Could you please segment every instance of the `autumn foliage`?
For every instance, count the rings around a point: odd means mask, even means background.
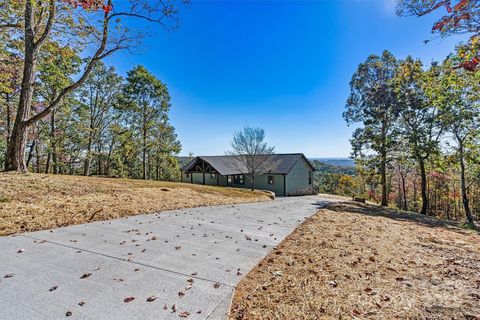
[[[103,0],[62,0],[65,2],[71,5],[75,8],[81,7],[82,8],[86,10],[102,10],[107,13],[111,11],[114,7],[112,5]]]
[[[432,28],[432,32],[438,33],[442,36],[446,36],[454,34],[471,34],[469,41],[463,47],[463,61],[459,66],[471,71],[476,70],[480,63],[479,26],[478,20],[479,14],[479,4],[478,0],[435,0],[429,1],[407,0],[401,0],[398,5],[398,15],[404,15],[423,16],[435,12],[443,11],[445,13],[439,20],[435,22]]]

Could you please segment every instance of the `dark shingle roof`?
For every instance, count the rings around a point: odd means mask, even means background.
[[[245,165],[234,156],[228,155],[223,156],[199,156],[195,158],[189,163],[182,167],[182,171],[188,171],[195,163],[199,158],[209,164],[222,175],[228,175],[241,174],[247,172]],[[269,171],[264,173],[281,174],[288,174],[288,173],[299,159],[303,158],[312,169],[315,170],[311,163],[308,160],[302,153],[296,153],[294,154],[274,154],[270,155],[271,159],[269,161]]]

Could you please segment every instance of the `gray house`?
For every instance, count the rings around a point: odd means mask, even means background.
[[[295,154],[276,154],[270,155],[268,172],[263,173],[255,178],[255,189],[268,190],[273,191],[276,195],[283,196],[315,194],[319,192],[313,184],[313,174],[314,168],[307,158],[301,153]],[[246,188],[251,186],[250,181],[245,174],[247,171],[244,165],[234,156],[227,156],[198,156],[192,159],[185,165],[181,169],[182,173],[181,176],[181,182],[209,185]]]

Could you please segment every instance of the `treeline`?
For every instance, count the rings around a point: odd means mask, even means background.
[[[31,172],[58,174],[99,175],[148,179],[174,180],[178,178],[179,172],[176,157],[181,148],[173,126],[169,123],[170,97],[166,85],[140,65],[128,72],[126,79],[118,75],[114,67],[109,67],[99,60],[95,65],[84,83],[73,93],[68,95],[46,116],[33,124],[29,129],[26,146],[26,165]],[[57,97],[60,90],[72,83],[81,59],[71,51],[51,44],[39,63],[35,81],[32,112],[38,114]],[[8,51],[0,52],[2,70],[7,70],[0,82],[0,169],[5,165],[6,148],[12,136],[12,128],[15,121],[20,90],[20,70],[14,56],[8,55]]]
[[[463,58],[460,54],[452,54],[442,63],[435,62],[425,67],[420,60],[408,57],[404,60],[397,59],[387,50],[380,56],[373,55],[360,65],[350,81],[351,91],[343,116],[348,123],[357,126],[351,140],[352,147],[357,166],[357,192],[378,203],[449,219],[466,218],[469,224],[473,226],[473,216],[479,217],[480,178],[480,116],[480,73],[457,67]]]

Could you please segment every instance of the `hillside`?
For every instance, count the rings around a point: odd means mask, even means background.
[[[437,319],[461,319],[478,320],[480,313],[480,236],[474,232],[461,229],[455,225],[415,214],[402,213],[381,207],[348,202],[330,204],[301,225],[249,273],[237,287],[231,311],[230,320],[265,319]]]
[[[266,201],[270,198],[263,192],[252,192],[246,189],[239,189],[154,181],[59,175],[0,173],[0,236],[22,232],[39,230],[89,222],[99,220],[106,220],[145,213],[190,207],[261,201]]]
[[[337,174],[354,175],[355,173],[355,167],[353,166],[343,165],[339,165],[333,164],[319,160],[313,160],[312,163],[314,166],[316,170],[316,174]]]
[[[315,161],[315,160],[332,166],[341,167],[355,167],[355,162],[353,159],[347,158],[312,158],[311,161]]]

